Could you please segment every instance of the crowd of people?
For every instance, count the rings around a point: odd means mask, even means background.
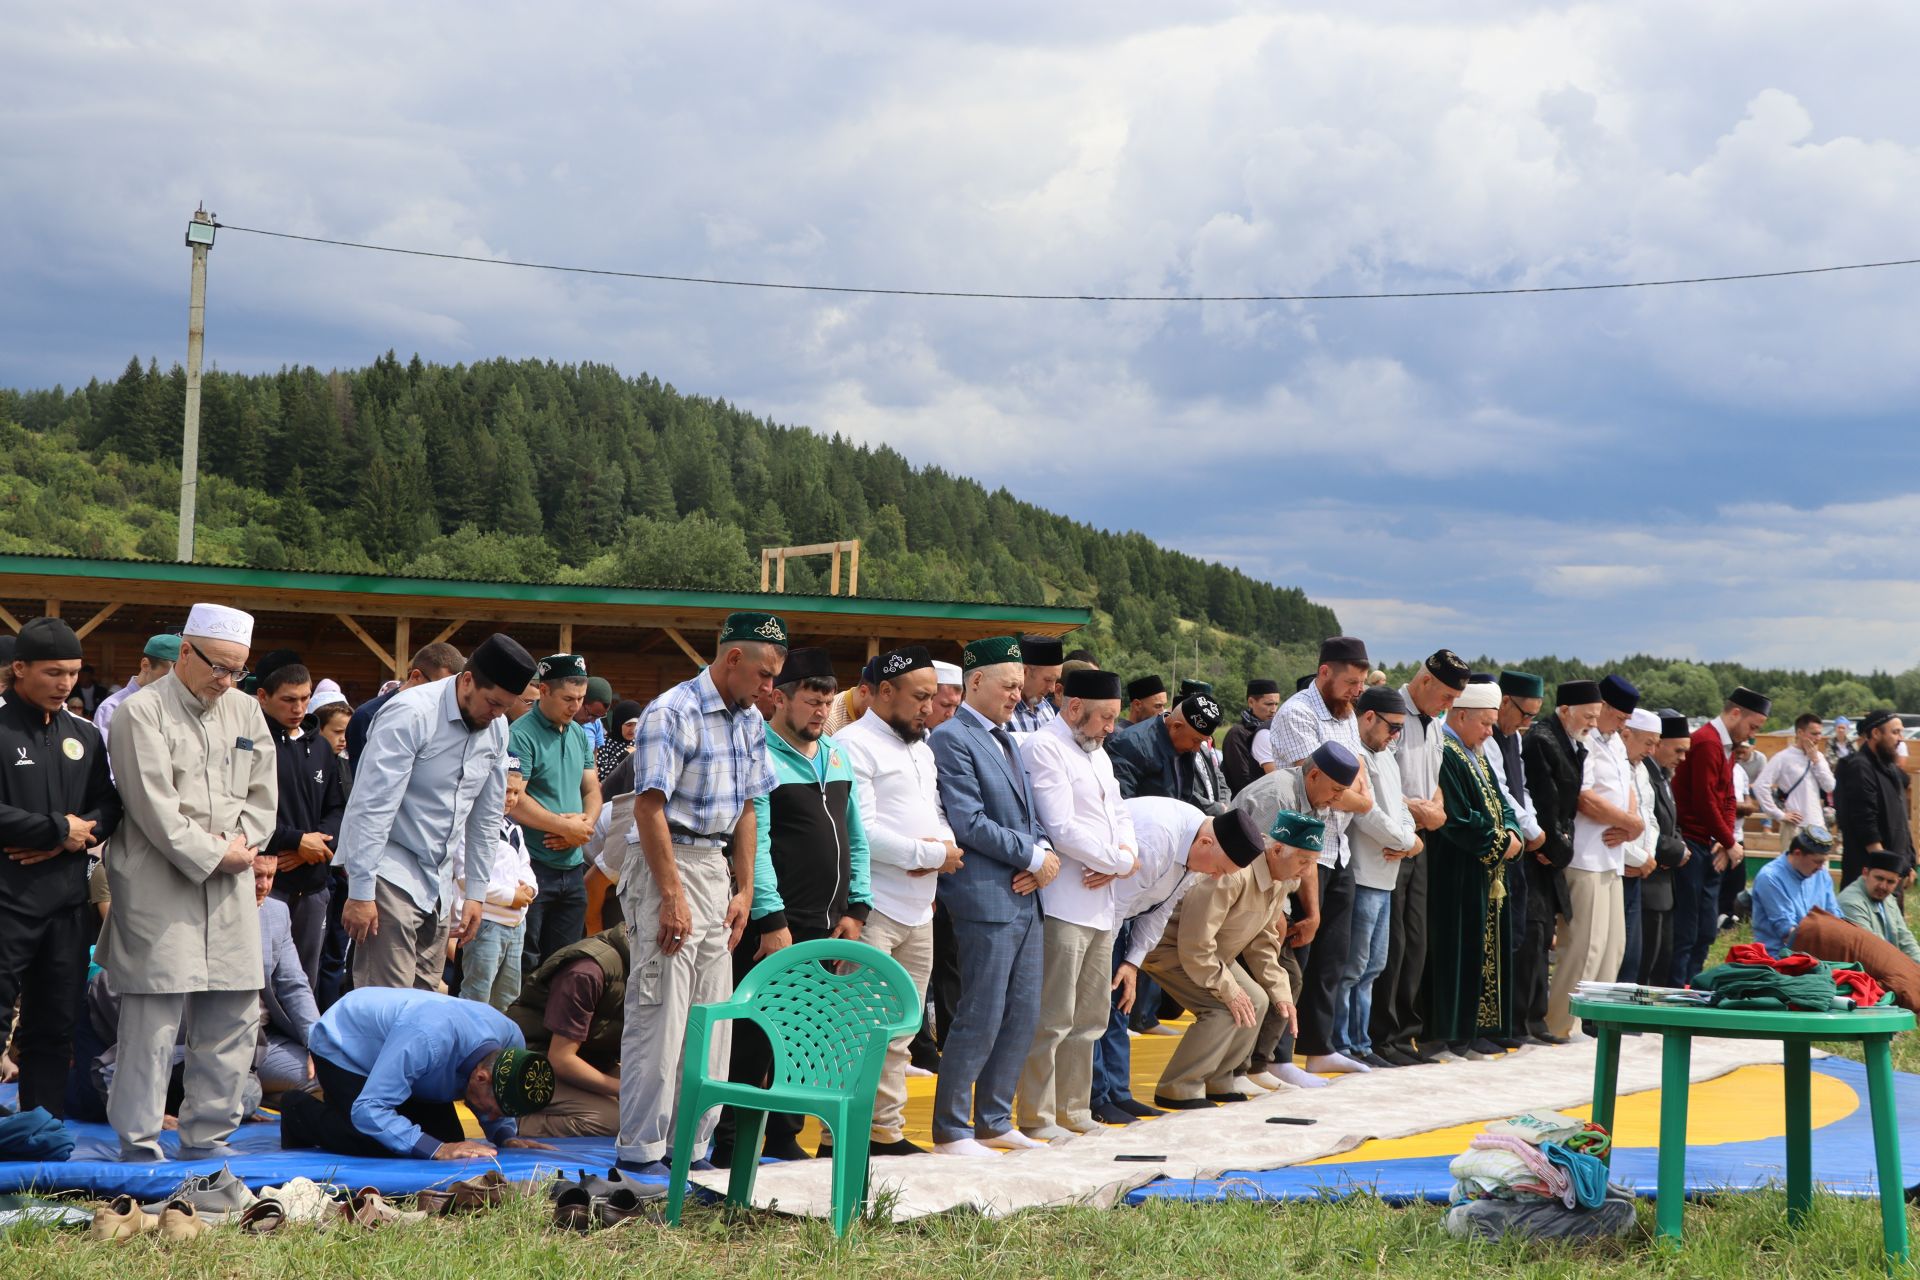
[[[1746,773],[1769,699],[1738,687],[1705,725],[1650,707],[1621,675],[1546,686],[1526,671],[1483,673],[1441,648],[1396,689],[1354,636],[1332,636],[1287,698],[1278,679],[1252,680],[1234,723],[1205,683],[1115,674],[1055,638],[1005,636],[968,642],[954,665],[913,644],[876,655],[844,690],[826,650],[797,644],[775,614],[730,615],[703,670],[641,706],[564,652],[540,659],[502,633],[464,655],[442,642],[415,653],[407,677],[356,709],[287,650],[252,659],[252,618],[203,602],[176,636],[154,636],[126,687],[70,709],[84,668],[81,639],[59,618],[30,620],[1,659],[0,1041],[9,1030],[23,1106],[108,1121],[127,1161],[166,1159],[165,1129],[182,1157],[217,1156],[262,1101],[278,1104],[286,1147],[457,1160],[559,1136],[614,1136],[624,1170],[659,1175],[672,1148],[689,1007],[724,1000],[756,964],[797,941],[854,938],[896,958],[930,1010],[922,1035],[890,1045],[869,1135],[834,1135],[883,1156],[923,1153],[903,1129],[908,1074],[936,1073],[932,1150],[958,1158],[1038,1147],[1085,1131],[1347,1078],[1570,1042],[1581,1035],[1568,1001],[1583,980],[1687,986],[1745,884],[1744,816],[1777,822],[1784,848],[1750,892],[1755,936],[1781,950],[1806,912],[1820,906],[1920,958],[1896,897],[1914,876],[1900,717],[1876,711],[1830,752],[1818,717],[1799,718],[1791,745]],[[773,1051],[755,1027],[726,1023],[711,1039],[711,1073],[765,1083]],[[1133,1098],[1130,1042],[1183,1011],[1193,1015],[1150,1097]],[[806,1159],[798,1116],[770,1116],[762,1154]],[[747,1135],[712,1113],[696,1138],[721,1163]],[[1826,874],[1836,825],[1842,837],[1842,893]],[[465,1137],[462,1102],[486,1136]]]

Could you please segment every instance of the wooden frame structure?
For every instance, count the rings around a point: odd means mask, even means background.
[[[832,557],[829,584],[829,595],[839,595],[841,559],[843,553],[849,555],[848,596],[858,596],[860,551],[860,539],[776,548],[764,548],[762,554],[760,588],[762,592],[785,593],[786,563],[791,558],[828,554]]]

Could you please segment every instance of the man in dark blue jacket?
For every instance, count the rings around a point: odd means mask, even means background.
[[[1166,715],[1131,724],[1113,734],[1106,744],[1124,798],[1161,797],[1192,801],[1194,755],[1218,727],[1222,717],[1218,703],[1208,694],[1188,694]]]
[[[278,858],[278,870],[271,895],[287,906],[294,947],[310,987],[317,987],[331,895],[329,874],[346,802],[346,792],[341,762],[324,738],[303,728],[313,683],[310,672],[290,650],[268,654],[255,673],[255,692],[272,733],[277,753],[278,802],[275,829],[262,852]]]

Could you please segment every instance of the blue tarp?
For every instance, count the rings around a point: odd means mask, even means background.
[[[1137,1204],[1152,1198],[1215,1200],[1234,1198],[1292,1200],[1370,1193],[1390,1202],[1447,1201],[1454,1181],[1448,1171],[1451,1155],[1379,1161],[1297,1166],[1258,1172],[1233,1172],[1215,1180],[1190,1182],[1160,1181],[1132,1191],[1126,1201]],[[1843,1082],[1855,1091],[1860,1103],[1850,1115],[1813,1131],[1812,1159],[1815,1184],[1839,1196],[1878,1196],[1878,1181],[1864,1066],[1849,1060],[1831,1057],[1817,1061],[1813,1069]],[[1689,1196],[1785,1185],[1785,1139],[1775,1137],[1753,1141],[1691,1145],[1687,1155],[1685,1187]],[[1920,1075],[1900,1073],[1895,1076],[1896,1115],[1916,1122],[1901,1129],[1903,1181],[1907,1188],[1920,1187]],[[1654,1148],[1618,1148],[1612,1156],[1612,1181],[1651,1198],[1656,1187],[1658,1154]]]

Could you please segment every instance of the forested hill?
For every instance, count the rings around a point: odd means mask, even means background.
[[[257,376],[210,372],[203,382],[198,558],[206,562],[497,580],[586,582],[665,587],[755,588],[760,547],[862,538],[861,594],[992,602],[1082,605],[1099,611],[1089,641],[1114,667],[1202,672],[1235,686],[1244,675],[1295,671],[1338,620],[1304,595],[1159,546],[1141,534],[1101,531],[895,453],[763,420],[720,400],[683,394],[647,374],[628,378],[608,366],[501,360],[449,367],[388,354],[363,369],[324,373],[307,366]],[[0,391],[6,462],[0,464],[0,550],[169,559],[174,551],[184,372],[133,359],[118,379],[70,391]],[[790,563],[788,590],[820,590],[825,561]]]

